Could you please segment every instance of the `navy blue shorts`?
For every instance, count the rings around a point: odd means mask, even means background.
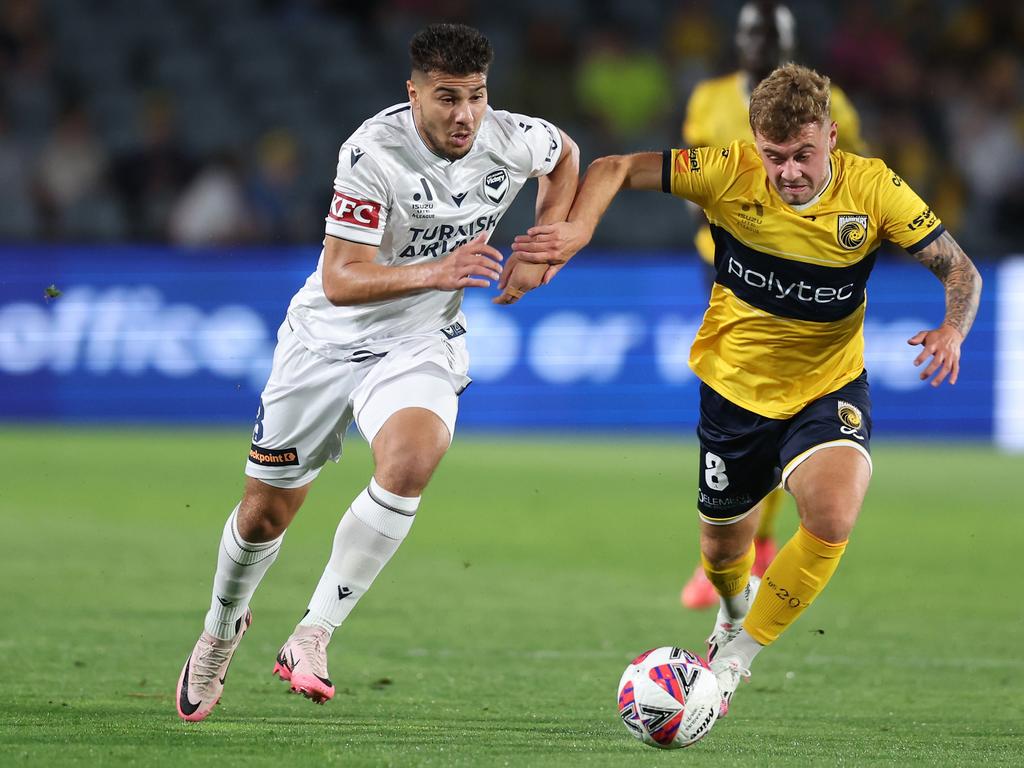
[[[870,446],[871,420],[869,390],[866,371],[840,389],[815,400],[789,419],[771,419],[749,411],[733,403],[702,383],[700,387],[700,418],[697,430],[700,446],[698,508],[702,519],[712,524],[728,524],[742,518],[761,500],[787,479],[790,473],[806,458],[818,449],[834,445],[850,445],[861,450],[870,464]]]

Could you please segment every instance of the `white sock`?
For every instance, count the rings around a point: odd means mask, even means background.
[[[745,618],[748,611],[748,604],[742,597],[742,595],[730,597],[721,597],[721,607],[724,613],[733,624],[741,621]]]
[[[753,601],[752,584],[749,580],[747,585],[739,594],[727,597],[721,595],[720,599],[721,609],[724,615],[733,623],[742,622],[745,618]]]
[[[352,503],[338,525],[330,558],[308,606],[307,614],[300,620],[299,625],[322,627],[332,633],[346,618],[396,551],[410,530],[420,501],[420,497],[402,497],[385,490],[371,477],[370,484]]]
[[[765,647],[756,641],[745,629],[741,629],[738,635],[731,641],[724,646],[716,657],[719,658],[726,656],[735,656],[739,658],[742,667],[749,670],[752,663],[757,654]]]
[[[284,535],[268,542],[252,543],[244,541],[238,532],[237,525],[238,506],[236,506],[226,523],[223,531],[214,581],[211,605],[205,619],[205,630],[220,639],[230,639],[237,633],[239,620],[243,617],[253,594],[264,575],[277,557]]]

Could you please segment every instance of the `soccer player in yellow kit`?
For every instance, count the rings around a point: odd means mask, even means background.
[[[682,134],[685,147],[725,146],[736,139],[752,143],[754,139],[748,120],[748,108],[751,90],[778,65],[793,58],[796,45],[795,19],[787,6],[769,2],[749,2],[743,6],[739,14],[735,39],[740,69],[727,75],[703,81],[696,86],[688,102]],[[761,576],[776,553],[774,533],[776,519],[784,501],[784,491],[778,489],[765,498],[753,515],[759,517],[755,543],[754,575]],[[863,155],[866,148],[860,133],[859,118],[853,106],[840,88],[833,84],[831,88],[831,116],[839,127],[838,148]],[[718,595],[706,575],[702,564],[698,564],[682,590],[680,600],[684,607],[697,609],[719,604]],[[712,269],[714,265],[714,245],[710,228],[704,219],[695,238],[695,246],[702,260]]]
[[[870,481],[870,399],[862,354],[867,279],[883,239],[905,248],[943,282],[946,315],[938,327],[918,332],[907,343],[922,347],[914,362],[933,386],[957,381],[961,345],[975,318],[981,294],[981,275],[929,207],[884,162],[836,150],[837,124],[831,119],[829,81],[812,70],[790,63],[775,70],[752,92],[749,117],[755,142],[600,158],[590,165],[566,222],[536,227],[516,239],[512,250],[521,261],[562,265],[589,242],[602,215],[620,189],[662,190],[697,203],[707,213],[715,245],[716,278],[704,320],[691,349],[690,366],[702,381],[698,433],[700,445],[698,504],[704,569],[722,599],[707,654],[722,693],[720,716],[725,716],[736,688],[760,650],[775,641],[824,589],[844,552]],[[749,512],[779,484],[794,496],[801,522],[794,536],[782,547],[759,581],[752,573],[756,519]]]

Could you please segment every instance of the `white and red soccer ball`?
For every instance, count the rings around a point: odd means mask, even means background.
[[[646,652],[632,661],[623,674],[618,687],[618,706],[620,717],[633,736],[647,745],[664,749],[673,749],[692,745],[709,733],[718,716],[721,694],[715,676],[702,657],[687,650],[674,647],[661,647]]]

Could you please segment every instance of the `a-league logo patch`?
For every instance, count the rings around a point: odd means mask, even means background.
[[[837,224],[837,240],[844,249],[856,251],[867,239],[869,219],[867,215],[861,214],[839,214]]]
[[[488,172],[485,176],[483,182],[483,191],[487,199],[491,202],[496,205],[500,203],[508,191],[510,186],[510,179],[509,174],[506,168],[497,168]]]

